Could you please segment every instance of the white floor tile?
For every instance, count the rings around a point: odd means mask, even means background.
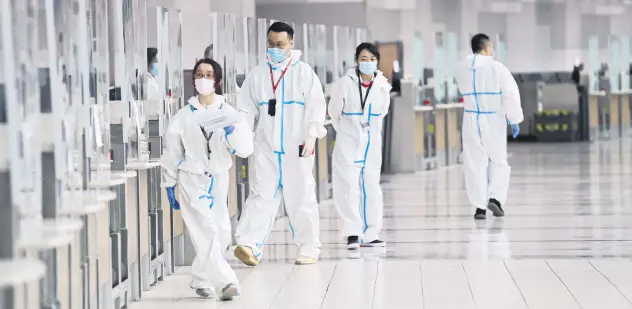
[[[581,308],[564,284],[550,268],[546,261],[542,260],[513,260],[504,262],[510,274],[515,281],[529,308],[546,309],[579,309]]]
[[[320,309],[327,293],[330,283],[337,267],[336,263],[321,262],[314,265],[302,266],[297,266],[283,286],[270,309],[290,309],[294,308],[309,309]]]
[[[337,266],[321,308],[326,309],[370,308],[372,308],[374,297],[375,285],[379,261],[367,260],[351,260],[349,261],[341,261]]]
[[[378,266],[373,309],[417,309],[422,308],[423,300],[421,266],[418,261],[387,261],[380,261]]]
[[[424,309],[472,309],[476,308],[468,281],[461,261],[421,261],[421,270],[424,305]]]
[[[551,268],[568,288],[577,300],[582,309],[601,309],[605,308],[612,309],[625,309],[632,308],[632,306],[624,296],[586,260],[549,260],[548,263]]]
[[[281,289],[295,269],[295,266],[291,264],[261,264],[254,269],[245,277],[241,283],[241,296],[233,301],[221,303],[221,308],[268,308],[273,304]]]
[[[590,262],[596,270],[604,276],[626,297],[628,301],[632,301],[632,260],[628,259],[620,259],[612,260],[609,259],[605,260],[590,260]]]
[[[463,263],[467,277],[477,308],[496,309],[505,309],[509,308],[516,309],[527,309],[525,301],[513,279],[502,261],[464,261]]]

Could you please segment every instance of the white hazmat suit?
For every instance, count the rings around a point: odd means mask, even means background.
[[[459,90],[464,98],[464,113],[462,131],[464,167],[467,194],[471,204],[480,209],[487,209],[489,199],[495,199],[503,206],[506,201],[508,192],[510,175],[510,167],[507,161],[507,123],[518,124],[523,121],[523,115],[518,87],[510,71],[502,64],[491,57],[477,54],[469,56],[457,65],[456,77]]]
[[[235,124],[233,132],[228,134],[222,129],[215,130],[210,137],[207,150],[207,140],[199,125],[196,111],[204,109],[211,111],[221,109],[231,109],[235,112],[233,107],[227,104],[222,96],[216,95],[214,103],[206,107],[201,106],[197,97],[192,97],[186,106],[176,113],[167,129],[166,138],[167,147],[161,159],[163,187],[172,187],[180,183],[180,197],[181,213],[196,252],[191,270],[192,280],[190,287],[196,289],[211,289],[218,292],[228,284],[238,285],[238,278],[222,254],[231,243],[231,227],[227,204],[229,185],[229,170],[233,164],[232,153],[242,157],[248,157],[253,152],[253,137],[250,129],[243,119]]]
[[[298,255],[317,259],[320,253],[319,228],[319,214],[315,191],[315,180],[313,174],[314,156],[299,157],[299,147],[307,139],[315,140],[326,136],[326,131],[323,125],[326,113],[326,104],[321,83],[311,67],[300,60],[301,52],[295,49],[286,60],[280,63],[270,63],[259,65],[250,71],[239,94],[237,107],[246,115],[248,123],[255,132],[254,146],[254,177],[251,181],[250,195],[244,205],[240,220],[236,230],[236,244],[251,248],[255,257],[260,261],[264,244],[273,226],[282,200],[286,209],[293,240],[299,248]],[[274,117],[268,114],[268,104],[272,98],[276,98],[276,112]],[[275,83],[279,81],[279,85],[274,96],[270,72],[272,71]],[[278,81],[286,67],[286,74]]]
[[[360,87],[360,82],[356,70],[352,69],[333,86],[328,112],[333,126],[336,131],[336,141],[333,153],[333,173],[332,177],[333,187],[333,194],[336,207],[343,221],[342,233],[343,237],[358,236],[366,243],[379,239],[379,233],[382,227],[383,207],[382,191],[380,185],[380,176],[382,160],[382,124],[390,105],[390,94],[391,86],[381,72],[377,71],[367,96],[367,87]],[[367,98],[363,110],[359,92],[362,91],[362,99]]]

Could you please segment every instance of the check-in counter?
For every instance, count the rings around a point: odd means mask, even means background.
[[[621,130],[623,135],[629,134],[632,129],[632,119],[631,106],[632,102],[631,97],[632,95],[630,91],[626,91],[621,97],[621,102],[620,106],[621,110],[620,114],[621,116]]]
[[[438,166],[437,157],[437,140],[435,109],[431,106],[419,106],[415,108],[414,128],[415,160],[415,170],[427,170],[436,168]]]
[[[621,127],[620,125],[621,121],[620,117],[621,115],[621,100],[622,94],[618,92],[614,92],[609,94],[609,110],[608,117],[610,136],[613,138],[619,137],[621,133],[620,131]]]
[[[461,148],[461,138],[460,131],[462,123],[458,120],[462,119],[463,108],[463,104],[459,103],[449,103],[447,104],[439,104],[435,106],[436,132],[436,149],[438,165],[441,166],[446,166],[455,164],[460,162]]]
[[[589,107],[589,140],[593,141],[596,140],[600,140],[604,138],[604,134],[603,131],[605,127],[605,111],[604,111],[606,95],[605,92],[597,92],[593,93],[590,93],[588,101]]]

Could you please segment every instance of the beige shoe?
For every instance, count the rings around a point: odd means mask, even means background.
[[[235,250],[234,251],[235,256],[241,261],[245,264],[249,266],[256,266],[259,264],[259,260],[256,257],[253,251],[250,247],[244,246],[237,246]]]
[[[295,264],[298,265],[308,265],[316,263],[318,261],[318,257],[311,257],[300,255],[296,260]]]

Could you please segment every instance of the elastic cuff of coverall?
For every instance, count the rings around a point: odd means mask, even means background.
[[[314,258],[318,258],[320,254],[321,251],[320,248],[319,248],[312,246],[302,245],[299,250],[298,255]]]
[[[327,131],[323,125],[319,123],[315,122],[311,122],[308,127],[307,134],[308,137],[311,137],[315,139],[319,139],[325,137],[327,133]]]
[[[190,288],[193,289],[210,289],[214,291],[212,292],[216,292],[216,290],[213,284],[209,281],[192,280],[189,285]]]

